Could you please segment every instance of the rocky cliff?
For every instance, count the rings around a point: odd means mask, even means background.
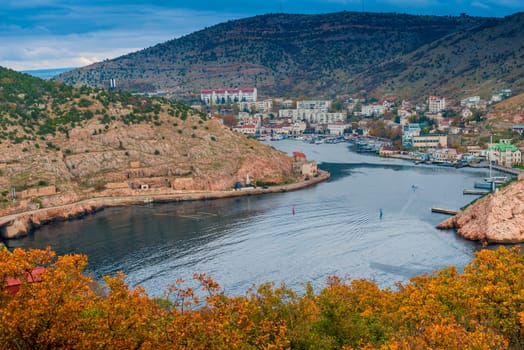
[[[468,239],[481,241],[484,243],[511,243],[524,242],[524,180],[519,180],[499,190],[480,199],[461,212],[438,225],[437,228],[444,229],[456,228],[458,234]]]
[[[292,158],[264,144],[234,132],[217,121],[185,105],[164,99],[145,97],[124,92],[111,92],[83,87],[77,88],[59,83],[47,82],[0,67],[0,216],[29,210],[59,206],[95,197],[174,194],[178,191],[211,191],[231,189],[236,182],[245,182],[248,175],[251,183],[280,184],[296,182],[297,178],[293,171]],[[15,199],[10,193],[13,185],[16,191]]]

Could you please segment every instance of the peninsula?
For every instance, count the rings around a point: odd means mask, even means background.
[[[439,224],[436,228],[443,229],[451,229],[455,228],[458,234],[467,239],[480,241],[485,244],[490,243],[517,243],[524,242],[524,180],[519,180],[513,182],[507,186],[478,200],[454,216]]]
[[[327,178],[327,174],[314,176],[317,168],[304,158],[297,160],[269,146],[231,130],[220,122],[183,104],[160,98],[151,98],[120,91],[108,91],[83,87],[74,87],[60,83],[46,81],[0,67],[1,136],[0,149],[0,217],[8,217],[2,222],[14,224],[3,236],[11,237],[26,233],[29,229],[54,218],[68,218],[78,216],[105,206],[160,201],[207,198],[286,190],[307,185]],[[260,189],[232,191],[237,186],[252,185]],[[304,174],[302,165],[309,170]],[[27,212],[31,215],[18,215]]]

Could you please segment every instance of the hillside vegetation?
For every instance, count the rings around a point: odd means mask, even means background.
[[[257,86],[262,96],[329,96],[350,91],[358,91],[363,85],[352,79],[356,75],[400,55],[406,55],[423,46],[454,33],[467,31],[479,25],[488,24],[495,20],[464,16],[456,17],[418,16],[402,14],[391,14],[342,12],[322,15],[305,15],[271,14],[226,22],[156,46],[111,60],[98,63],[60,75],[57,79],[73,84],[85,84],[101,87],[109,85],[109,79],[115,78],[119,87],[139,91],[168,90],[180,96],[199,97],[200,88],[235,87]]]
[[[488,99],[494,91],[509,87],[518,92],[524,92],[524,12],[501,19],[491,19],[478,26],[459,31],[425,45],[406,55],[400,55],[375,67],[371,67],[352,79],[350,83],[370,89],[376,90],[378,94],[401,91],[404,96],[422,97],[432,94],[463,98],[467,96],[478,95]]]
[[[48,204],[56,205],[103,193],[108,183],[126,183],[130,186],[145,184],[159,190],[172,188],[177,179],[184,179],[183,190],[219,190],[230,189],[236,181],[249,177],[254,181],[277,183],[294,181],[291,158],[267,146],[236,133],[185,105],[161,99],[143,97],[124,92],[113,92],[85,87],[75,88],[59,82],[48,82],[0,67],[0,202],[4,208],[12,206],[7,197],[10,186],[14,185],[18,191],[50,185],[57,186],[59,199]]]
[[[14,295],[7,290],[0,291],[0,348],[5,349],[324,349],[520,349],[524,346],[524,257],[517,248],[510,250],[503,247],[496,251],[480,250],[461,274],[451,267],[411,279],[409,283],[381,291],[374,282],[363,280],[345,281],[336,277],[329,278],[325,288],[317,292],[309,284],[301,294],[282,285],[263,284],[241,296],[226,295],[213,279],[203,274],[194,277],[202,289],[188,287],[180,280],[175,281],[164,297],[150,298],[142,287],[131,288],[125,284],[123,274],[104,278],[107,289],[101,288],[83,273],[88,258],[78,255],[55,256],[51,251],[0,250],[0,282],[3,286],[9,277],[21,280],[20,290]],[[28,272],[37,266],[47,267],[35,283],[28,283]]]

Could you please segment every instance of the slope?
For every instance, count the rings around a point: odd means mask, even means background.
[[[9,187],[14,184],[21,200],[25,190],[27,207],[38,195],[38,190],[54,184],[58,193],[51,205],[57,205],[96,195],[128,194],[144,185],[154,191],[179,189],[186,190],[222,190],[231,188],[236,181],[245,179],[248,174],[252,181],[279,183],[293,181],[292,162],[290,157],[263,144],[240,135],[184,105],[161,99],[146,98],[123,92],[112,92],[84,87],[76,88],[56,82],[48,82],[0,67],[0,124],[2,140],[0,144],[0,204],[3,209],[10,209],[14,205],[23,205],[22,200],[14,204],[9,201]]]
[[[257,86],[263,96],[291,95],[328,96],[354,89],[348,82],[352,76],[395,56],[405,54],[454,32],[461,31],[489,21],[485,18],[420,16],[401,14],[390,14],[343,12],[319,15],[268,14],[220,24],[144,50],[62,74],[57,79],[72,84],[84,84],[101,87],[109,85],[109,79],[116,78],[118,87],[140,91],[166,90],[178,96],[198,96],[201,88]]]
[[[361,88],[371,89],[378,95],[392,91],[403,96],[419,98],[433,94],[462,98],[467,96],[478,95],[488,99],[495,90],[509,87],[518,92],[524,91],[524,13],[519,13],[502,19],[491,19],[479,26],[451,34],[424,46],[407,55],[401,55],[378,66],[369,69],[353,78],[351,82]]]

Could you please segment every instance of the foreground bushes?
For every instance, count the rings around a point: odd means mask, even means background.
[[[96,288],[92,280],[82,274],[88,259],[80,255],[57,256],[49,250],[30,250],[0,251],[0,281],[5,285],[8,277],[17,277],[23,282],[17,294],[4,290],[0,294],[0,349],[250,349],[469,349],[522,349],[524,344],[524,259],[517,248],[510,250],[501,248],[497,251],[479,251],[461,274],[453,266],[428,275],[413,278],[410,283],[398,286],[396,290],[380,290],[373,282],[358,280],[348,283],[336,277],[329,278],[326,287],[317,294],[309,285],[301,296],[286,287],[266,284],[247,292],[245,296],[226,296],[211,278],[205,275],[194,275],[202,287],[199,291],[183,287],[180,280],[162,298],[150,299],[141,286],[131,290],[124,282],[122,274],[105,278],[107,288]],[[40,282],[28,283],[26,274],[36,266],[46,266]]]

